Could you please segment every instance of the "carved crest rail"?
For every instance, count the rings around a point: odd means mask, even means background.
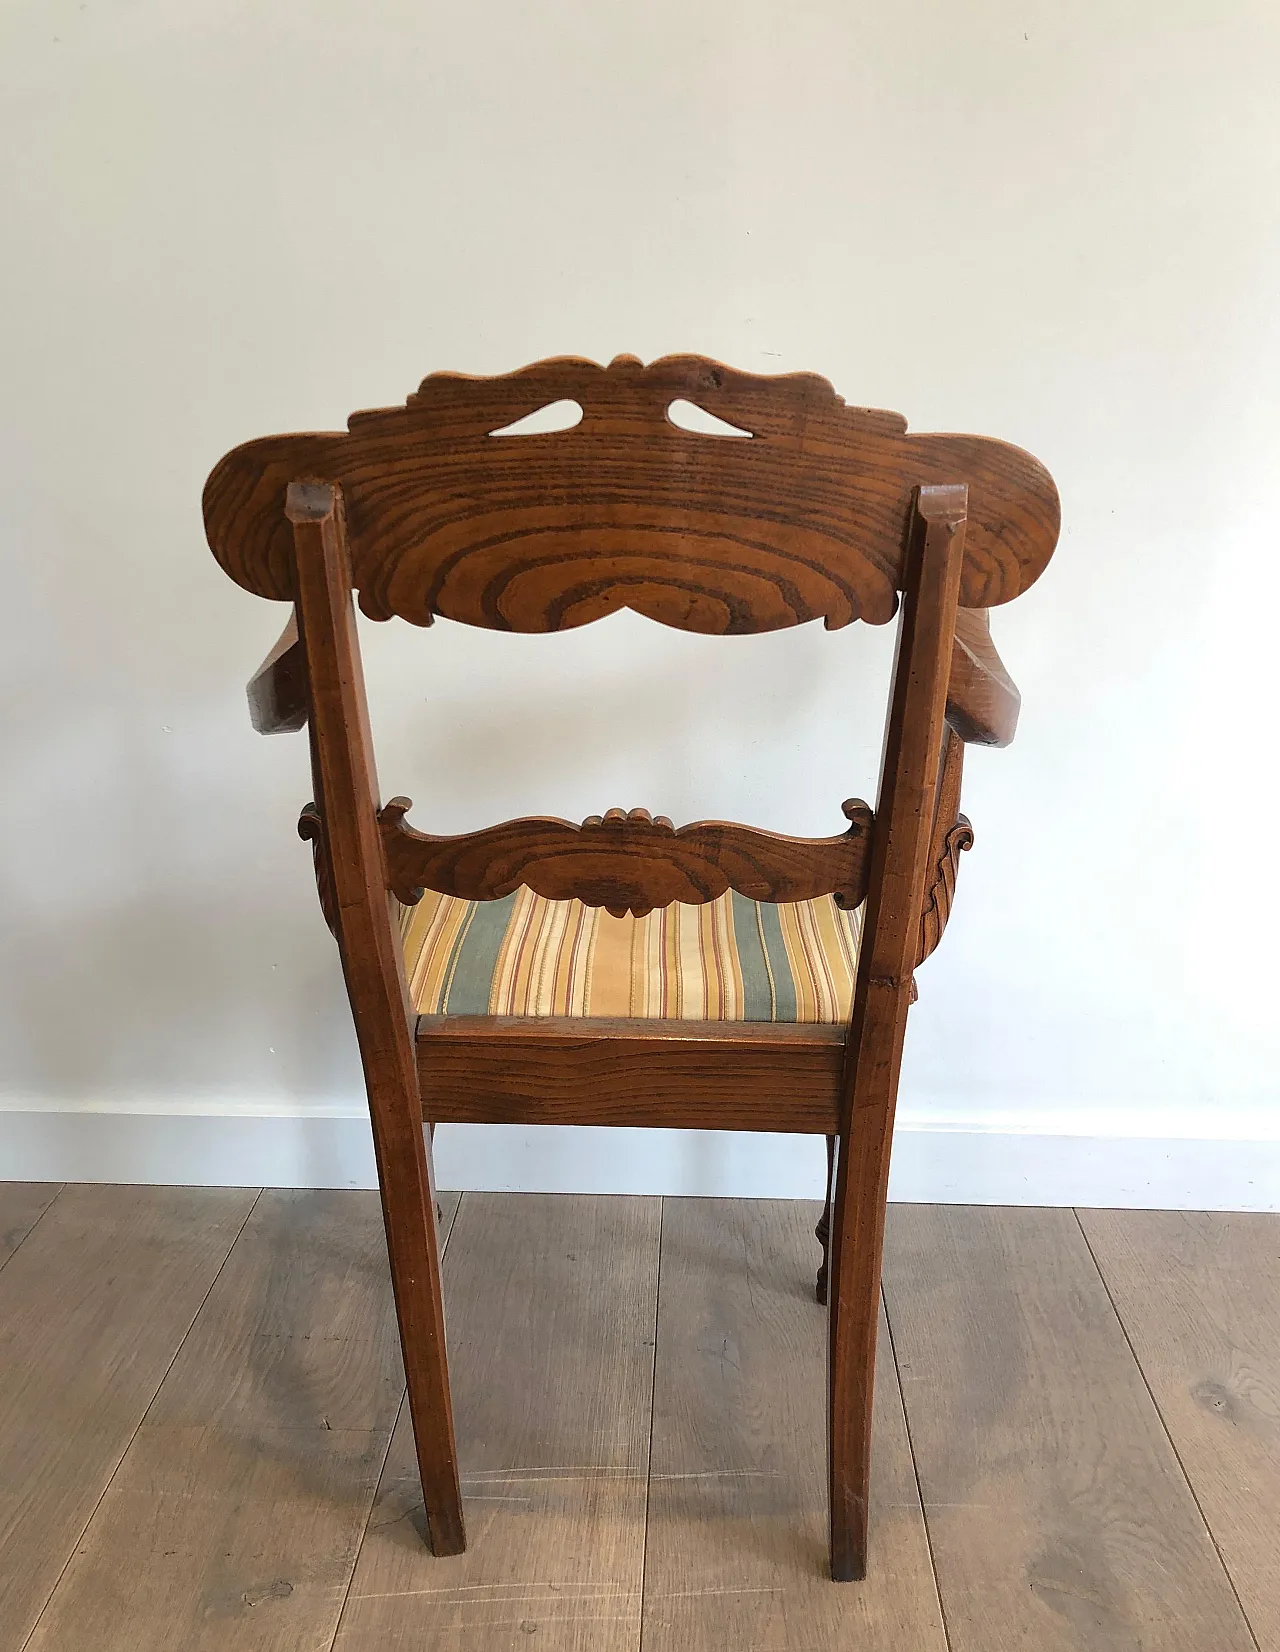
[[[283,508],[287,487],[299,478],[336,483],[342,490],[354,586],[366,615],[430,624],[435,615],[498,630],[544,632],[576,627],[626,607],[669,625],[701,633],[758,633],[822,618],[828,627],[889,620],[897,609],[912,499],[918,486],[966,480],[969,503],[960,603],[980,609],[1008,601],[1035,581],[1058,538],[1059,506],[1052,478],[1034,458],[1009,444],[977,436],[910,434],[900,414],[846,405],[828,381],[814,374],[754,375],[696,356],[671,356],[647,365],[623,355],[606,367],[582,359],[556,358],[492,379],[433,373],[402,407],[352,414],[347,433],[282,435],[247,443],[225,456],[207,481],[203,508],[209,544],[227,572],[247,589],[282,601],[295,597],[291,529]],[[577,401],[584,415],[573,429],[504,436],[506,426],[559,399]],[[688,400],[745,433],[735,437],[679,429],[668,414],[675,400]]]
[[[590,817],[580,825],[558,818],[523,818],[458,836],[431,836],[414,830],[404,819],[410,800],[394,797],[379,813],[390,887],[403,904],[415,904],[425,888],[465,899],[493,900],[524,885],[550,900],[578,899],[616,915],[640,915],[672,903],[705,904],[732,889],[751,899],[793,903],[832,893],[840,906],[854,908],[865,898],[873,812],[863,801],[847,800],[842,807],[849,829],[831,838],[804,839],[719,821],[701,821],[680,828],[641,809]]]

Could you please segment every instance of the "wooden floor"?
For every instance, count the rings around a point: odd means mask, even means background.
[[[1280,1649],[1280,1217],[897,1206],[890,1211],[878,1390],[871,1568],[865,1584],[836,1586],[825,1579],[823,1315],[812,1300],[814,1206],[776,1202],[473,1195],[445,1200],[447,1308],[470,1542],[463,1558],[435,1561],[426,1551],[376,1195],[0,1185],[0,1652],[390,1652],[411,1648],[821,1652],[1005,1652],[1237,1652]]]

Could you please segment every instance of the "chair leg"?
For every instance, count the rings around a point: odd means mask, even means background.
[[[914,969],[922,951],[925,883],[942,757],[947,686],[952,656],[967,511],[967,489],[931,485],[919,488],[910,532],[894,680],[883,750],[871,867],[846,1055],[846,1087],[837,1152],[829,1286],[829,1459],[831,1572],[837,1582],[861,1578],[866,1573],[872,1405],[886,1200],[900,1065]]]
[[[858,1581],[866,1576],[868,1535],[872,1413],[883,1239],[887,1144],[879,1141],[853,1142],[842,1136],[837,1147],[836,1195],[833,1213],[829,1305],[829,1470],[831,1575],[835,1581]]]
[[[421,1175],[411,1154],[379,1156],[379,1170],[393,1286],[405,1369],[408,1400],[425,1507],[428,1538],[435,1556],[463,1553],[466,1544],[445,1345],[437,1214],[430,1142],[425,1141],[425,1175]]]
[[[425,1130],[414,1035],[416,1018],[407,993],[378,826],[378,791],[353,603],[351,570],[341,492],[331,484],[289,484],[285,514],[293,525],[297,620],[305,655],[313,779],[317,806],[307,817],[307,834],[321,845],[317,858],[339,947],[365,1079],[407,1388],[431,1545],[436,1554],[458,1554],[466,1545],[447,1367],[440,1264],[430,1144]]]
[[[816,1279],[816,1300],[821,1305],[826,1305],[828,1298],[829,1255],[836,1140],[835,1135],[828,1135],[826,1139],[827,1161],[827,1175],[824,1207],[814,1231],[815,1236],[821,1248],[822,1256]]]

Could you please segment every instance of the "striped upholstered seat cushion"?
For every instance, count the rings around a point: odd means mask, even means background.
[[[427,892],[417,907],[405,909],[402,929],[410,997],[418,1013],[668,1018],[735,1021],[840,1022],[849,1017],[862,914],[841,912],[830,897],[789,905],[757,903],[732,892],[705,906],[672,905],[641,918],[617,917],[575,901],[549,901],[524,888],[501,900],[477,903]]]

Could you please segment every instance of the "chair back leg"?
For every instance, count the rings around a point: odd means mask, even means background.
[[[439,1555],[462,1552],[465,1541],[447,1364],[434,1187],[418,1080],[414,1031],[377,824],[378,793],[355,620],[340,491],[329,484],[294,484],[289,487],[286,511],[293,525],[299,631],[306,658],[312,757],[319,830],[318,850],[324,857],[338,942],[364,1070],[411,1414],[432,1549]]]
[[[831,1573],[836,1582],[863,1578],[866,1569],[870,1474],[870,1435],[885,1212],[892,1132],[902,1048],[916,956],[943,736],[946,694],[962,563],[967,491],[964,487],[921,487],[914,518],[881,774],[869,886],[846,1060],[842,1124],[836,1151],[835,1194],[830,1236],[829,1321],[829,1460]]]

